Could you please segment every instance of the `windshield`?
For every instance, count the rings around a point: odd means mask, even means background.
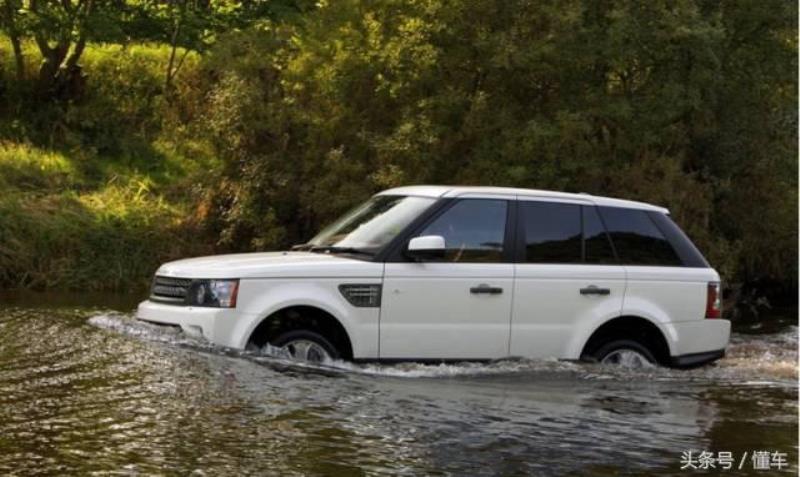
[[[330,247],[356,249],[375,252],[387,244],[399,234],[402,230],[425,210],[435,202],[433,198],[406,196],[379,195],[374,197],[350,211],[326,228],[311,240],[308,244],[317,247]]]

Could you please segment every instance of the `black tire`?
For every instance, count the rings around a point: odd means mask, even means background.
[[[596,362],[602,362],[607,356],[616,351],[625,350],[625,349],[634,351],[640,354],[652,364],[657,365],[659,364],[652,353],[647,347],[636,341],[628,339],[619,339],[610,341],[602,345],[588,355],[589,360]]]
[[[273,346],[280,348],[293,341],[298,340],[306,340],[314,342],[325,350],[329,355],[331,359],[336,360],[340,359],[341,355],[334,345],[323,336],[315,332],[307,330],[291,330],[280,335],[269,343]]]

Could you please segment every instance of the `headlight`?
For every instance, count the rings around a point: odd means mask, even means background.
[[[235,308],[237,299],[239,280],[231,280],[194,280],[190,288],[187,299],[189,306],[229,308]]]

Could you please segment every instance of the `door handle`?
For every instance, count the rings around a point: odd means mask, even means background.
[[[594,285],[590,285],[590,286],[580,289],[580,295],[610,295],[610,288],[600,288]]]
[[[486,284],[481,284],[477,286],[470,288],[470,293],[475,294],[493,294],[491,295],[501,294],[503,291],[503,289],[499,287],[492,287]]]

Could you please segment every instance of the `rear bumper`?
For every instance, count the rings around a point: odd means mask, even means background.
[[[670,341],[670,353],[673,358],[685,361],[701,360],[706,355],[711,356],[715,354],[723,353],[729,342],[730,332],[730,321],[722,319],[701,319],[691,321],[666,323],[666,334]],[[708,360],[708,361],[722,357],[717,356]]]
[[[673,356],[671,359],[671,366],[678,368],[688,368],[700,366],[712,362],[725,356],[725,352],[724,348],[719,350]]]

